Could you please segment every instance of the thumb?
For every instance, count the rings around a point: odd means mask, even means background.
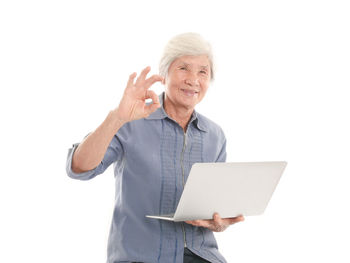
[[[158,103],[153,103],[151,104],[146,106],[145,109],[146,116],[148,116],[155,111],[160,107],[162,106]]]
[[[152,104],[146,105],[145,108],[145,112],[147,115],[147,116],[156,110],[161,106],[159,102],[159,99],[155,92],[151,90],[147,90],[146,95],[146,99],[150,98],[151,100],[152,98]]]

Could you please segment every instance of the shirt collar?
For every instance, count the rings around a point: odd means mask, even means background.
[[[144,119],[150,120],[163,119],[167,118],[171,119],[166,113],[163,105],[164,101],[165,92],[162,92],[159,96],[159,101],[161,105],[156,111],[152,113],[147,117]],[[201,115],[194,110],[191,118],[190,123],[193,122],[198,129],[202,131],[206,132],[208,131],[207,126],[204,119],[201,116]]]

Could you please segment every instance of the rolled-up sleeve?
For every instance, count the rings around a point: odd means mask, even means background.
[[[75,173],[72,169],[72,161],[74,153],[76,149],[80,143],[75,143],[68,151],[67,159],[66,164],[66,171],[68,176],[74,179],[84,180],[88,180],[93,178],[98,175],[103,173],[112,163],[122,159],[123,157],[123,148],[121,144],[116,135],[115,135],[112,140],[107,149],[103,159],[99,165],[93,169],[85,172],[79,173]]]

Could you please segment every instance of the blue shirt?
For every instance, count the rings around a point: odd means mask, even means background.
[[[192,165],[197,162],[224,162],[226,158],[226,140],[222,129],[216,124],[194,110],[185,134],[180,125],[170,118],[166,113],[163,106],[164,93],[159,96],[162,106],[146,118],[129,122],[122,126],[115,135],[110,143],[102,161],[95,169],[77,174],[71,170],[72,155],[79,144],[74,144],[69,151],[67,159],[67,174],[73,179],[88,180],[104,172],[114,162],[115,187],[116,191],[113,218],[109,234],[107,263],[124,262],[145,262],[178,263],[183,262],[184,247],[211,262],[227,262],[219,252],[216,241],[212,231],[206,228],[194,226],[186,223],[146,218],[145,215],[168,214],[175,212],[179,200]]]

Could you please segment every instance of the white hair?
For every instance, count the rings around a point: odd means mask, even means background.
[[[159,74],[164,77],[166,77],[168,73],[168,70],[172,62],[176,59],[182,56],[191,55],[189,56],[205,55],[207,56],[210,64],[211,74],[211,80],[215,79],[214,78],[214,67],[212,49],[210,43],[205,40],[200,34],[194,33],[188,32],[190,33],[184,33],[176,36],[169,40],[169,41],[165,47],[159,65]]]

